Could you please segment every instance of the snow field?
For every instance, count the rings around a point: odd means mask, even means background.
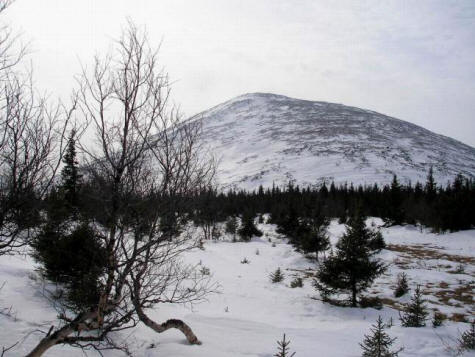
[[[365,295],[371,295],[371,291],[381,298],[391,300],[381,310],[338,307],[322,302],[311,284],[316,263],[299,253],[275,232],[275,226],[262,223],[263,237],[248,242],[206,241],[203,250],[197,249],[186,254],[183,260],[209,268],[214,280],[220,284],[219,293],[208,296],[208,301],[192,307],[188,306],[164,304],[149,312],[150,317],[162,321],[172,318],[182,318],[190,325],[203,343],[200,347],[187,345],[184,337],[179,331],[169,331],[159,335],[142,325],[114,336],[119,341],[127,341],[134,356],[213,357],[272,357],[276,351],[276,342],[284,332],[291,341],[291,350],[297,352],[296,357],[334,356],[339,357],[361,356],[359,343],[380,314],[387,323],[392,317],[394,326],[387,331],[391,337],[398,337],[394,347],[405,346],[400,356],[448,356],[442,340],[449,342],[468,327],[467,323],[447,320],[441,328],[433,329],[429,320],[424,328],[404,328],[400,326],[397,307],[408,301],[416,284],[422,284],[430,311],[435,308],[449,316],[459,314],[469,318],[474,315],[475,241],[475,230],[442,235],[423,232],[412,226],[381,228],[388,246],[396,248],[383,250],[379,255],[389,266],[388,270]],[[10,315],[6,309],[0,317],[0,346],[7,346],[17,341],[22,340],[9,355],[20,356],[29,351],[42,336],[34,330],[47,330],[55,321],[56,312],[42,293],[43,286],[29,257],[0,257],[0,281],[6,281],[0,293],[0,309],[11,308]],[[397,274],[404,271],[408,274],[411,292],[399,299],[392,297]],[[82,352],[66,346],[55,346],[45,356],[83,356]],[[446,301],[435,294],[441,291],[451,291],[468,286],[459,297],[463,302],[452,297]],[[329,230],[333,244],[344,231],[344,226],[332,221]],[[285,281],[275,284],[270,283],[269,276],[279,266],[285,274]],[[290,282],[295,275],[304,279],[304,288],[289,288]],[[463,273],[454,273],[459,264],[453,257],[464,257]],[[104,356],[123,356],[118,351],[105,351]],[[382,224],[379,219],[372,219],[368,223]],[[240,264],[245,257],[251,263]],[[417,258],[425,251],[431,254]],[[95,352],[89,350],[88,355],[95,356]],[[409,247],[410,255],[403,248]]]

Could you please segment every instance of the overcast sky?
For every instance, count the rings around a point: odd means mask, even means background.
[[[113,39],[117,38],[128,16],[138,25],[146,25],[153,45],[162,42],[160,58],[174,82],[173,97],[187,117],[240,94],[251,92],[270,92],[298,98],[335,102],[373,110],[408,121],[475,146],[475,1],[430,1],[416,0],[410,1],[220,0],[17,0],[3,16],[16,30],[21,31],[23,40],[31,42],[29,59],[33,64],[37,85],[56,96],[68,95],[74,85],[73,75],[79,72],[81,63],[88,64],[95,53],[105,52]]]

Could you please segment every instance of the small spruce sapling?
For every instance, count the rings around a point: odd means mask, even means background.
[[[433,317],[432,322],[432,326],[435,328],[440,327],[443,323],[447,316],[437,311],[435,311]]]
[[[396,297],[400,297],[406,294],[409,290],[407,275],[405,272],[398,274],[397,286],[396,287],[394,292],[394,296]]]
[[[201,275],[205,276],[206,274],[206,276],[211,274],[211,273],[209,268],[205,266],[202,266],[200,270]]]
[[[277,341],[278,347],[278,351],[275,355],[274,353],[274,357],[292,357],[296,355],[296,353],[295,352],[291,353],[289,348],[290,342],[290,340],[286,340],[286,337],[284,333],[283,338],[281,341]]]
[[[299,287],[299,288],[303,287],[303,279],[300,277],[296,277],[291,281],[290,286],[291,288],[295,288]]]
[[[404,349],[402,348],[396,351],[391,351],[391,347],[396,339],[397,338],[390,338],[388,334],[384,331],[385,325],[382,319],[380,315],[375,324],[370,328],[371,333],[365,336],[363,343],[359,343],[363,351],[362,357],[397,357],[399,353]]]
[[[411,302],[407,305],[403,315],[399,316],[403,327],[422,327],[426,325],[425,321],[427,320],[428,312],[423,299],[422,294],[420,290],[420,285],[418,285],[415,291],[414,295],[411,299]]]
[[[461,263],[457,265],[455,269],[455,273],[458,274],[465,274],[465,266]]]
[[[270,274],[270,279],[272,283],[277,283],[283,281],[285,277],[280,268],[279,266],[276,271]]]
[[[473,319],[470,326],[468,330],[462,333],[462,334],[458,340],[459,345],[459,349],[462,351],[470,351],[475,350],[475,319]]]

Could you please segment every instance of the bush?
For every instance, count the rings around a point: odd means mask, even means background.
[[[246,258],[246,257],[242,259],[244,260],[241,260],[241,264],[248,264],[251,262]]]
[[[382,309],[383,305],[381,299],[378,297],[368,297],[364,296],[360,298],[360,306],[363,308],[374,308],[379,310]]]
[[[299,287],[299,288],[303,287],[303,282],[302,278],[298,277],[295,278],[291,281],[290,286],[291,288],[295,288]]]
[[[202,266],[200,270],[201,275],[205,276],[206,275],[210,275],[211,273],[210,274],[210,269],[208,267],[204,266]]]
[[[280,266],[276,271],[270,274],[270,279],[272,283],[277,283],[283,281],[285,277],[283,273],[281,271]]]
[[[92,228],[86,223],[82,223],[69,234],[64,227],[48,224],[32,242],[33,258],[42,265],[42,271],[47,280],[65,285],[66,291],[66,300],[72,309],[82,311],[96,303],[99,296],[99,279],[104,269],[106,262],[105,250],[101,243],[100,238]]]

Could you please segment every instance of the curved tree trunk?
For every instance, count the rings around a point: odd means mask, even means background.
[[[59,330],[54,333],[43,338],[40,342],[30,353],[25,356],[28,357],[39,357],[43,355],[47,350],[57,344],[61,343],[61,342],[63,338],[68,336],[72,331],[68,332],[69,331],[63,331]]]
[[[147,326],[154,330],[155,332],[160,333],[172,328],[175,328],[181,331],[185,336],[188,342],[191,344],[201,345],[201,343],[191,329],[186,323],[181,320],[175,319],[171,319],[161,324],[157,323],[149,318],[144,312],[141,306],[135,303],[134,303],[137,314],[140,320]]]
[[[39,357],[43,355],[47,350],[57,344],[59,344],[66,340],[68,336],[75,332],[83,330],[84,326],[82,326],[86,320],[95,318],[97,315],[97,311],[91,311],[78,315],[74,320],[58,330],[51,334],[53,327],[50,330],[50,331],[39,343],[26,357]]]

